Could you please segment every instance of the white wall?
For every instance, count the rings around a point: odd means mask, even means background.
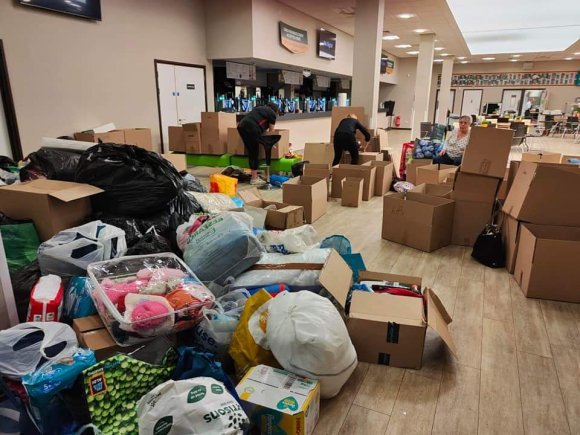
[[[0,156],[5,156],[12,157],[12,153],[8,133],[7,126],[2,98],[2,96],[0,93]]]
[[[252,0],[204,0],[206,35],[206,47],[208,59],[224,59],[247,58],[251,58],[253,53],[252,10]]]
[[[24,154],[37,149],[43,136],[56,136],[68,134],[112,121],[119,127],[152,127],[155,143],[159,144],[159,125],[154,70],[154,59],[207,65],[203,0],[101,0],[103,22],[95,22],[21,6],[12,1],[0,1],[0,37],[4,44]],[[208,108],[213,111],[213,76],[211,67],[206,69]]]
[[[395,101],[395,115],[401,116],[401,128],[412,128],[412,123],[413,99],[415,81],[415,77],[417,62],[417,58],[400,58],[395,64],[398,64],[397,85],[381,85],[379,93],[379,103],[387,100],[391,100]]]

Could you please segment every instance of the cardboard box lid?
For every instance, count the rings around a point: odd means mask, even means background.
[[[457,356],[457,349],[453,339],[448,328],[448,324],[451,323],[452,319],[439,298],[433,290],[428,288],[424,290],[424,296],[427,302],[427,322],[429,327],[436,331],[453,354]]]
[[[47,195],[64,202],[70,202],[78,199],[88,197],[103,192],[103,190],[92,185],[61,181],[41,179],[23,183],[15,184],[2,187],[4,189],[16,192],[21,192],[31,194]]]
[[[82,333],[90,331],[95,330],[103,329],[105,327],[99,315],[90,316],[74,319],[73,322],[73,327],[78,333]]]
[[[392,161],[374,160],[369,162],[372,167],[387,167],[393,165],[393,163]]]
[[[514,130],[508,129],[498,129],[478,127],[472,127],[470,134],[469,141],[465,149],[462,164],[462,171],[501,178],[504,174],[511,148]]]
[[[452,187],[444,184],[429,184],[423,183],[419,184],[409,191],[413,193],[421,193],[434,196],[438,196],[445,197],[449,195],[452,191]]]
[[[332,250],[321,271],[319,278],[320,285],[330,292],[340,305],[345,308],[348,295],[352,286],[352,271],[348,265],[336,251]]]
[[[244,202],[250,204],[250,203],[254,203],[257,201],[262,201],[263,199],[257,188],[253,187],[248,189],[239,190],[237,194]]]
[[[553,163],[560,163],[562,159],[562,154],[560,153],[549,152],[539,151],[529,151],[524,153],[523,151],[521,160],[524,161],[538,162]]]
[[[373,293],[362,291],[354,291],[352,295],[349,316],[350,318],[368,320],[382,322],[394,322],[403,325],[422,327],[425,326],[423,302],[420,298]]]

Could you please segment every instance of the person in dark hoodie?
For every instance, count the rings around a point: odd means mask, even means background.
[[[357,129],[364,135],[366,143],[370,140],[370,134],[366,128],[358,120],[356,114],[350,114],[340,122],[334,134],[334,155],[333,166],[339,164],[344,151],[348,151],[351,156],[351,164],[358,164],[359,151],[358,150],[358,145],[355,134]]]
[[[238,131],[244,143],[249,159],[249,163],[251,171],[251,179],[250,184],[255,185],[266,184],[258,176],[260,139],[265,131],[273,132],[275,127],[277,116],[279,112],[278,106],[274,102],[270,102],[265,105],[256,107],[239,122]]]

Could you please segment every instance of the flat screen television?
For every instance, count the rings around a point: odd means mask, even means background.
[[[326,30],[318,30],[318,56],[324,58],[334,60],[335,59],[336,47],[336,34]]]
[[[101,9],[100,0],[17,0],[22,5],[29,6],[48,10],[72,15],[92,20],[101,21]]]

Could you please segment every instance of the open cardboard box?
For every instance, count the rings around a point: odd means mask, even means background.
[[[349,207],[359,207],[362,202],[363,188],[363,184],[364,180],[360,178],[347,177],[342,180],[342,194],[341,205]]]
[[[334,198],[342,198],[342,180],[347,177],[363,178],[363,200],[368,201],[373,197],[375,189],[376,168],[367,163],[362,165],[354,165],[340,164],[334,167],[333,166],[332,187],[331,196]]]
[[[446,183],[450,176],[452,179],[458,168],[457,166],[432,164],[428,165],[417,167],[416,172],[416,184],[441,184]]]
[[[432,165],[432,159],[413,159],[412,162],[407,164],[405,171],[406,177],[406,181],[407,181],[415,185],[418,184],[422,184],[417,182],[417,168],[428,165]]]
[[[302,206],[304,209],[304,221],[310,224],[314,222],[325,214],[327,209],[328,186],[326,178],[303,176],[301,177],[295,177],[287,181],[282,186],[283,203]]]
[[[456,347],[448,328],[451,318],[435,292],[429,289],[423,289],[427,307],[427,315],[425,315],[423,300],[419,298],[356,291],[352,292],[352,297],[346,323],[348,331],[360,361],[370,363],[417,369],[421,368],[427,326],[437,332],[452,353],[456,354]],[[338,253],[332,251],[320,273],[320,283],[337,301],[344,309],[352,284],[352,271]],[[368,271],[360,271],[360,280],[386,280],[421,285],[421,278]]]
[[[332,165],[334,157],[334,150],[332,144],[327,142],[320,142],[318,143],[305,143],[304,148],[304,153],[303,160],[308,162],[311,164],[325,164]]]
[[[390,189],[392,182],[394,174],[394,166],[392,162],[388,161],[371,161],[370,163],[371,167],[376,167],[376,172],[374,190],[374,195],[381,197],[387,193]]]
[[[451,199],[452,187],[445,184],[428,184],[422,183],[424,184],[419,184],[408,192],[417,193]]]
[[[263,209],[269,206],[273,205],[277,208],[273,210],[268,209],[265,222],[267,228],[282,230],[298,227],[304,225],[304,207],[277,202],[264,200],[259,192],[257,188],[251,188],[238,191],[238,195],[247,205]]]

